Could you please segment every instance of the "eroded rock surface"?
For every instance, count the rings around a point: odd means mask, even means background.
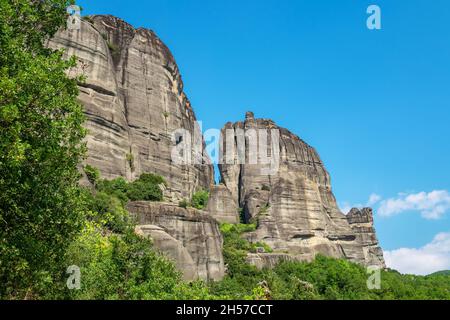
[[[280,263],[284,261],[295,261],[296,259],[295,257],[289,254],[283,253],[249,253],[246,258],[246,262],[257,267],[258,269],[271,268],[275,267]]]
[[[136,234],[149,238],[153,241],[153,245],[162,253],[172,260],[175,264],[178,270],[182,271],[183,279],[188,280],[196,280],[198,277],[198,273],[197,266],[194,262],[190,254],[180,241],[169,235],[163,228],[153,225],[138,225],[135,229]]]
[[[202,211],[190,208],[186,209],[167,203],[141,202],[132,202],[126,207],[136,220],[137,224],[141,226],[150,225],[155,225],[161,228],[169,235],[178,241],[186,250],[192,259],[196,267],[195,273],[200,279],[209,280],[221,280],[225,273],[223,257],[222,255],[223,239],[217,221],[206,213]],[[156,245],[162,250],[170,253],[175,257],[178,253],[179,249],[166,248]],[[183,265],[183,260],[178,260],[179,265]]]
[[[64,48],[69,56],[76,55],[80,60],[78,70],[72,70],[87,77],[86,83],[80,85],[80,100],[84,107],[87,118],[86,126],[89,131],[87,142],[89,151],[87,163],[98,168],[104,178],[115,178],[121,176],[131,180],[146,172],[156,173],[166,178],[169,186],[166,192],[166,198],[177,201],[183,198],[189,198],[196,189],[203,188],[208,189],[213,182],[213,168],[205,151],[199,128],[195,124],[196,118],[189,101],[184,92],[180,73],[171,52],[152,31],[142,28],[136,29],[121,19],[110,16],[92,16],[81,22],[81,30],[66,30],[59,32],[48,45],[54,48]],[[197,160],[195,165],[184,165],[172,162],[172,151],[177,142],[174,132],[181,129],[188,131],[193,144],[200,138],[200,148],[193,148],[190,157]]]
[[[364,257],[367,265],[372,265],[385,267],[385,263],[382,250],[379,246],[379,243],[377,238],[375,229],[373,223],[373,212],[371,208],[362,208],[364,209],[353,208],[347,215],[347,219],[351,227],[355,233],[357,237],[357,241],[362,244],[363,248]]]
[[[211,187],[209,197],[208,203],[206,211],[220,223],[227,223],[236,224],[240,222],[239,218],[237,202],[233,198],[230,192],[227,187],[222,184]]]
[[[339,258],[345,258],[358,263],[383,265],[383,261],[381,251],[374,242],[369,240],[363,231],[364,225],[351,225],[344,214],[340,212],[331,189],[330,177],[315,149],[287,130],[279,127],[272,120],[262,119],[255,119],[253,113],[248,112],[245,122],[227,123],[222,131],[223,164],[219,166],[223,182],[229,189],[234,199],[244,211],[247,222],[257,222],[257,230],[252,234],[246,236],[255,242],[264,241],[276,251],[288,253],[300,260],[311,260],[318,254]],[[266,155],[279,155],[278,163],[261,162],[261,158]],[[254,162],[254,151],[251,141],[257,141],[257,147],[264,155],[259,152],[257,157],[258,163]],[[260,139],[259,130],[267,132],[267,139]],[[238,162],[240,152],[245,154],[245,162]],[[245,139],[239,138],[243,130]],[[229,133],[234,130],[234,136]]]

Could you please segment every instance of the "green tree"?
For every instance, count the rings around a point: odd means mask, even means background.
[[[67,254],[67,265],[75,264],[81,268],[81,289],[77,290],[66,291],[67,298],[76,299],[114,299],[127,300],[160,299],[210,299],[214,297],[209,294],[208,287],[200,281],[188,284],[181,281],[181,275],[170,260],[154,251],[150,240],[137,236],[130,227],[121,234],[113,234],[105,235],[103,226],[94,222],[86,222],[84,230],[70,247]]]
[[[76,99],[78,95],[77,82],[83,79],[67,77],[67,71],[76,65],[75,57],[65,62],[62,51],[49,50],[43,43],[65,24],[68,1],[57,0],[49,1],[11,0],[0,0],[0,210],[0,298],[35,298],[50,290],[64,273],[66,266],[62,265],[64,252],[81,227],[82,206],[78,184],[79,176],[77,167],[85,152],[85,146],[81,143],[86,131],[82,127],[84,119],[81,106]]]
[[[100,177],[100,173],[98,169],[93,167],[89,165],[87,165],[84,167],[84,171],[89,182],[95,186],[96,186],[97,183]]]

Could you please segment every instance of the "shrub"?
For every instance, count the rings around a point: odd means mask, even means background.
[[[220,230],[224,238],[223,252],[225,261],[228,266],[228,271],[229,275],[246,274],[247,271],[252,272],[256,270],[254,267],[247,264],[246,259],[247,253],[252,251],[253,247],[247,240],[241,238],[241,235],[246,232],[250,232],[255,230],[257,226],[253,225],[237,224],[237,225],[226,223],[220,225]]]
[[[143,182],[147,184],[162,185],[167,186],[167,182],[165,180],[162,176],[150,173],[142,173],[137,181]]]
[[[272,253],[273,251],[273,250],[267,243],[260,241],[261,242],[256,242],[256,243],[252,245],[252,252],[256,252],[257,250],[257,248],[263,248],[265,253]]]
[[[84,166],[84,171],[87,177],[87,178],[91,184],[95,185],[98,181],[100,177],[100,173],[98,169],[93,167],[89,165],[85,165],[87,166]]]
[[[79,238],[72,245],[66,255],[67,265],[76,265],[80,267],[82,276],[81,289],[68,292],[69,297],[75,299],[169,299],[176,294],[177,288],[181,284],[180,275],[172,263],[156,253],[153,249],[150,241],[135,235],[132,229],[128,229],[124,234],[120,235],[113,234],[104,236],[101,225],[93,223],[87,223],[85,229]]]
[[[257,227],[256,224],[237,224],[236,226],[235,224],[236,231],[240,234],[244,233],[251,232],[255,231]]]
[[[240,223],[244,224],[245,222],[246,224],[246,219],[245,212],[244,208],[239,208],[238,210],[240,221]]]
[[[96,180],[97,182],[95,186],[98,191],[117,198],[125,205],[129,200],[134,201],[161,201],[163,198],[163,193],[160,186],[166,184],[165,180],[160,176],[148,173],[144,173],[135,181],[129,184],[124,178],[120,177],[112,180],[105,180],[107,179],[99,180],[99,174]],[[99,173],[97,169],[90,167],[87,172]]]
[[[86,206],[89,211],[88,219],[96,222],[114,232],[123,232],[130,222],[130,219],[128,213],[124,208],[124,203],[119,199],[113,195],[103,192],[91,193],[88,189],[85,192],[85,200]]]
[[[189,204],[187,200],[185,199],[181,200],[179,203],[179,207],[187,209],[185,208],[188,208]]]
[[[94,221],[113,232],[123,232],[131,223],[128,212],[124,209],[126,204],[129,200],[139,200],[158,201],[162,200],[162,192],[159,185],[165,183],[164,179],[159,176],[151,174],[142,174],[140,178],[132,183],[128,183],[125,179],[121,177],[111,180],[101,180],[97,178],[98,182],[95,186],[95,191],[91,193],[91,190],[83,189],[83,197],[86,207],[90,213],[88,217],[90,221]],[[88,170],[90,172],[97,172],[99,171],[91,166]]]
[[[133,171],[135,170],[134,161],[134,157],[132,153],[130,152],[131,153],[127,153],[126,158],[127,161],[132,172]]]
[[[224,235],[235,234],[241,235],[243,233],[251,232],[256,230],[256,225],[254,224],[238,224],[222,223],[220,226],[220,230]]]
[[[161,189],[159,185],[138,180],[130,184],[129,185],[127,191],[127,197],[132,201],[161,201],[163,198],[163,194]]]
[[[191,204],[194,208],[201,210],[205,208],[208,202],[209,196],[209,192],[205,190],[199,190],[201,191],[197,191],[192,197]]]
[[[108,194],[116,197],[124,204],[129,201],[128,200],[127,193],[128,187],[128,183],[124,178],[120,177],[112,180],[103,180],[99,181],[96,187],[98,191],[104,192]]]

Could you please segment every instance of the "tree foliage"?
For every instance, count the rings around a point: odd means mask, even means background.
[[[135,235],[132,229],[128,229],[121,235],[117,234],[103,235],[103,226],[92,223],[87,223],[83,232],[70,248],[67,254],[68,259],[67,264],[79,266],[81,270],[81,290],[69,290],[69,297],[75,299],[162,299],[172,296],[177,285],[181,282],[179,274],[171,262],[156,253],[151,247],[151,242]]]
[[[60,275],[62,257],[66,248],[81,226],[82,207],[77,186],[79,176],[77,166],[86,151],[82,141],[85,134],[82,124],[84,119],[81,106],[76,100],[78,93],[77,82],[81,78],[70,78],[66,75],[68,70],[75,66],[75,57],[66,61],[62,59],[63,52],[47,49],[43,43],[65,24],[67,1],[0,0],[0,216],[0,297],[30,298],[46,290]]]
[[[126,194],[128,198],[132,201],[137,201],[141,200],[148,201],[161,201],[163,198],[163,194],[161,186],[166,184],[165,180],[160,176],[154,174],[148,173],[143,173],[139,178],[139,179],[129,184]]]
[[[205,208],[208,202],[209,196],[209,192],[205,190],[199,190],[193,194],[191,201],[191,206],[197,209],[201,210]]]
[[[265,298],[292,300],[386,300],[439,299],[446,300],[450,299],[450,275],[444,273],[435,275],[423,276],[403,275],[393,270],[381,270],[381,289],[370,290],[367,285],[368,275],[365,267],[345,260],[335,259],[318,255],[313,262],[299,262],[289,261],[281,262],[276,268],[259,270],[247,263],[245,258],[255,245],[242,238],[243,233],[254,231],[255,225],[236,225],[224,224],[220,227],[224,237],[224,256],[228,269],[228,275],[220,282],[210,284],[211,294],[234,299],[244,299],[264,282]]]
[[[66,265],[75,265],[79,267],[81,272],[81,290],[68,290],[64,288],[56,294],[56,298],[77,299],[119,299],[123,300],[158,299],[213,299],[206,284],[200,281],[192,283],[186,283],[182,281],[180,272],[176,270],[173,263],[153,249],[151,241],[134,234],[134,224],[125,208],[126,203],[130,200],[128,197],[130,186],[135,186],[136,182],[129,183],[122,178],[111,180],[102,180],[98,177],[95,189],[84,189],[84,197],[88,212],[82,233],[75,240],[68,249],[65,256]],[[165,183],[163,178],[152,174],[143,174],[137,183],[147,186],[158,186]]]

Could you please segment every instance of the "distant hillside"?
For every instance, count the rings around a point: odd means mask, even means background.
[[[443,275],[445,275],[450,276],[450,270],[443,270],[445,271],[441,271],[430,274],[430,276]]]

